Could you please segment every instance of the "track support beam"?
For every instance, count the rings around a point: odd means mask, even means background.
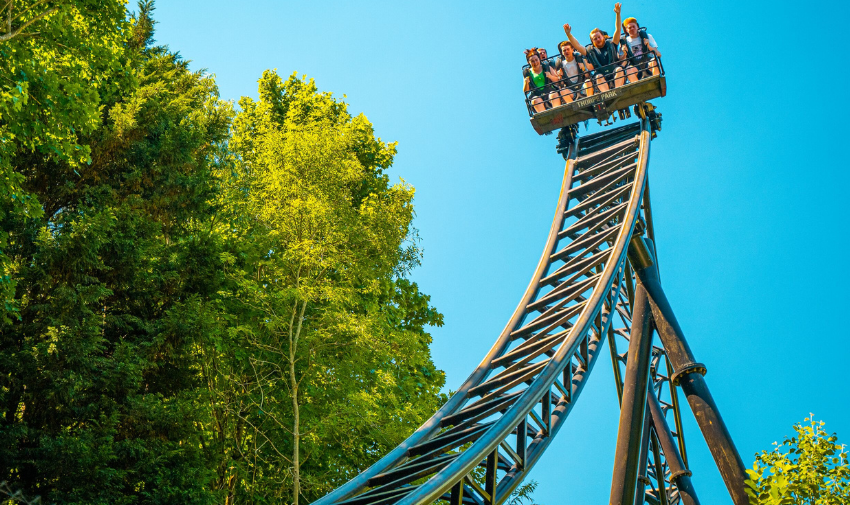
[[[487,456],[486,461],[485,492],[489,495],[485,501],[485,505],[497,505],[497,492],[498,478],[497,474],[498,462],[498,451],[496,449]]]
[[[637,479],[644,462],[639,461],[643,437],[652,342],[651,310],[646,290],[642,286],[638,285],[635,293],[632,326],[626,365],[624,386],[620,416],[610,499],[610,505],[630,505],[634,503]]]
[[[464,487],[463,482],[463,478],[451,488],[450,505],[463,505],[463,489]]]
[[[649,266],[638,266],[633,263],[639,284],[645,288],[649,299],[656,330],[674,369],[671,379],[674,384],[679,384],[684,392],[725,483],[735,505],[749,505],[749,500],[745,490],[745,467],[728,430],[713,399],[703,376],[706,371],[705,366],[696,361],[660,283],[657,270],[651,262],[653,256],[650,249],[640,236],[630,244],[630,260],[633,247],[637,257],[648,258],[650,262]]]
[[[676,483],[683,505],[700,505],[690,478],[691,472],[686,466],[675,444],[673,435],[667,423],[660,403],[654,390],[650,388],[647,401],[649,408],[651,421],[654,427],[659,443],[664,454],[671,472],[670,480]]]
[[[641,444],[640,455],[638,461],[638,472],[637,481],[634,499],[634,505],[644,505],[645,501],[645,487],[651,483],[647,475],[647,466],[649,447],[649,443],[651,432],[651,427],[649,423],[644,423]],[[645,414],[645,419],[649,417],[648,410]]]

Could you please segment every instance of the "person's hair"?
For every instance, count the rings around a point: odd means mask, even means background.
[[[563,53],[562,47],[565,45],[570,45],[571,48],[575,49],[570,41],[566,40],[561,42],[558,44],[558,51],[560,54],[564,54]]]
[[[526,56],[527,62],[531,63],[530,62],[530,58],[533,56],[538,56],[539,59],[540,57],[537,48],[532,48],[524,51]]]
[[[600,33],[604,33],[598,28],[594,28],[590,33],[590,37],[592,38],[594,34],[595,33],[599,32]],[[604,34],[603,35],[604,37]]]
[[[637,22],[636,18],[632,17],[629,17],[624,20],[622,25],[625,30],[627,30],[627,26],[632,22],[634,22],[639,28],[640,26],[638,22]]]

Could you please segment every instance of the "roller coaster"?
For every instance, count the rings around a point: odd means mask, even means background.
[[[665,94],[664,75],[585,102],[577,101],[531,118],[537,133],[570,127],[562,152],[567,160],[558,204],[541,259],[518,306],[488,354],[447,403],[405,441],[355,478],[317,501],[314,505],[407,505],[444,502],[454,505],[500,505],[506,501],[536,464],[572,411],[607,341],[621,410],[609,504],[695,505],[700,503],[691,480],[683,428],[680,389],[688,402],[735,505],[747,505],[744,466],[705,381],[706,366],[696,361],[662,288],[656,254],[648,173],[650,146],[660,127],[660,117],[645,100]],[[640,121],[578,138],[573,123],[593,116],[606,121],[611,111],[633,105]]]

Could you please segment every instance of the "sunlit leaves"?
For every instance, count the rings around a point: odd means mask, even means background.
[[[26,68],[26,103],[16,113],[0,117],[0,135],[14,135],[3,161],[37,213],[11,201],[22,196],[16,187],[0,204],[2,229],[7,235],[6,252],[16,281],[14,305],[20,314],[0,329],[0,477],[51,503],[210,503],[216,495],[209,485],[214,473],[198,440],[207,400],[197,379],[196,347],[211,325],[188,317],[213,304],[221,281],[217,243],[210,231],[216,187],[213,169],[229,132],[230,106],[219,101],[212,77],[189,71],[187,63],[165,49],[136,43],[150,39],[150,33],[139,35],[120,2],[65,2],[62,8],[76,9],[73,19],[64,17],[52,37],[27,37],[0,44],[0,50],[31,56],[0,61],[0,66]]]
[[[230,467],[240,478],[237,495],[292,500],[293,474],[300,474],[302,497],[312,501],[364,468],[404,438],[443,401],[439,393],[444,378],[431,362],[426,325],[442,325],[442,318],[416,286],[404,277],[420,258],[413,227],[413,189],[402,182],[392,185],[383,171],[391,165],[396,146],[375,138],[371,123],[363,116],[350,116],[345,103],[317,90],[313,82],[294,75],[285,80],[268,70],[259,81],[259,100],[242,98],[230,143],[234,158],[221,173],[225,191],[219,203],[226,216],[220,228],[234,248],[221,256],[236,287],[227,302],[238,323],[228,333],[238,350],[238,360],[226,360],[232,393],[219,395],[232,420],[232,430],[251,427],[241,438],[225,432],[244,456]],[[299,431],[302,463],[296,465],[292,451],[295,431]]]
[[[837,505],[850,503],[850,467],[845,446],[838,444],[837,436],[828,434],[824,429],[825,423],[809,416],[801,423],[793,425],[796,436],[784,439],[781,443],[774,442],[775,449],[758,453],[752,469],[748,469],[747,492],[753,505]]]
[[[90,161],[91,147],[81,139],[99,126],[103,101],[114,95],[132,76],[120,58],[125,50],[123,38],[129,27],[123,0],[70,0],[66,1],[8,0],[0,8],[0,166],[0,198],[6,211],[33,218],[39,217],[44,210],[36,197],[24,189],[27,167],[15,164],[15,157],[24,154],[33,154],[46,160],[68,164],[71,174],[79,174],[81,167]],[[12,238],[5,232],[0,235],[0,295],[5,301],[6,310],[0,311],[0,318],[7,320],[16,316],[18,308],[12,299],[19,267],[4,251]]]

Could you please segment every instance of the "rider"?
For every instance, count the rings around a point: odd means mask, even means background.
[[[527,58],[531,52],[536,51],[539,57],[540,57],[541,63],[546,73],[550,72],[550,63],[547,59],[546,54],[546,50],[542,48],[534,48],[530,49],[526,49],[524,52]],[[523,78],[528,77],[528,67],[527,65],[523,67]]]
[[[571,28],[569,24],[564,24],[563,28],[573,47],[592,64],[595,69],[595,83],[600,92],[609,91],[609,84],[618,87],[624,85],[625,77],[623,70],[619,64],[622,55],[617,49],[620,39],[621,11],[621,5],[618,1],[613,9],[616,14],[616,30],[612,39],[608,40],[605,35],[600,29],[596,28],[590,32],[591,43],[583,48],[571,33]]]
[[[542,112],[546,109],[544,100],[548,97],[552,106],[557,106],[562,104],[559,91],[555,87],[553,83],[559,80],[559,75],[551,71],[543,66],[537,49],[534,48],[525,52],[529,64],[528,73],[524,78],[523,91],[530,92],[528,96],[533,101],[531,102],[535,112]]]
[[[569,41],[563,41],[557,45],[560,55],[555,61],[554,66],[561,79],[561,83],[564,87],[561,93],[561,96],[567,104],[577,98],[579,93],[586,95],[592,94],[592,87],[589,79],[589,71],[593,69],[593,66],[587,62],[581,54],[577,52]]]
[[[622,22],[625,33],[620,42],[626,52],[629,63],[625,73],[631,83],[642,77],[650,75],[658,75],[659,71],[657,58],[661,56],[654,38],[638,25],[637,20],[633,17],[629,17]],[[638,77],[633,79],[633,75]]]

